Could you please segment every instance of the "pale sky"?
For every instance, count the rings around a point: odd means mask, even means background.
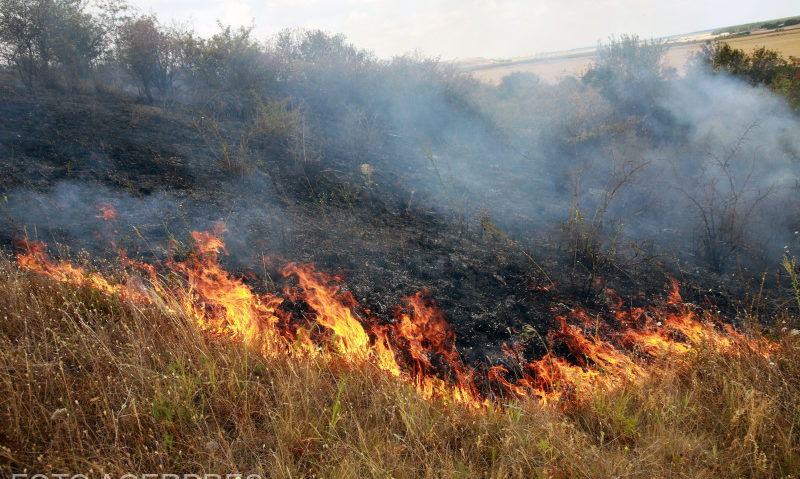
[[[227,25],[254,25],[257,38],[264,39],[287,27],[319,28],[334,33],[344,33],[352,43],[386,58],[418,49],[427,55],[439,57],[444,60],[473,57],[506,58],[596,45],[598,41],[606,41],[610,35],[635,34],[648,39],[776,18],[800,15],[800,3],[796,0],[507,0],[237,0],[224,1],[203,0],[130,0],[142,11],[155,13],[164,24],[172,20],[189,25],[205,37],[217,31],[217,19]]]

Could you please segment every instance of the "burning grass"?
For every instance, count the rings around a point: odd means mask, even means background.
[[[379,318],[360,306],[351,293],[342,290],[340,279],[315,270],[313,265],[289,263],[282,268],[282,276],[296,278],[296,286],[285,286],[282,293],[256,293],[246,282],[222,269],[217,256],[227,252],[222,235],[226,228],[219,222],[214,232],[194,231],[192,248],[184,262],[170,257],[159,267],[130,260],[124,250],[118,250],[121,264],[126,268],[116,282],[65,260],[51,260],[43,243],[25,240],[19,242],[18,265],[65,283],[87,288],[140,304],[160,303],[170,312],[182,311],[194,320],[195,324],[212,335],[240,341],[263,356],[332,357],[356,365],[371,362],[384,371],[413,383],[425,398],[446,398],[471,408],[486,407],[506,397],[536,397],[545,402],[580,402],[600,390],[611,390],[661,374],[651,361],[666,358],[682,361],[696,346],[735,355],[746,349],[768,358],[775,345],[760,335],[742,335],[707,311],[700,315],[683,302],[675,280],[665,304],[643,308],[623,308],[624,301],[612,291],[607,289],[608,310],[592,318],[584,309],[572,309],[567,315],[554,313],[555,325],[547,335],[547,353],[541,358],[525,357],[526,339],[504,347],[505,365],[471,367],[464,364],[455,345],[455,334],[442,313],[423,291],[404,299],[404,306],[395,307],[393,318]]]
[[[291,265],[284,270],[299,283],[282,296],[259,294],[217,266],[215,253],[224,246],[216,235],[196,233],[196,254],[182,263],[172,263],[167,279],[158,279],[155,270],[129,263],[139,273],[121,272],[116,282],[66,262],[51,260],[33,243],[17,260],[29,273],[4,260],[0,266],[0,398],[3,473],[61,471],[77,473],[203,473],[254,472],[266,477],[452,476],[533,477],[782,477],[800,473],[800,450],[797,431],[800,420],[800,340],[794,335],[769,344],[702,320],[684,306],[676,289],[659,310],[617,310],[614,320],[628,327],[620,330],[580,312],[562,318],[548,340],[567,352],[552,351],[535,362],[521,362],[518,372],[496,367],[485,372],[462,365],[443,317],[423,295],[410,296],[393,321],[381,323],[364,311],[328,277],[305,266]],[[285,301],[300,312],[287,317]]]

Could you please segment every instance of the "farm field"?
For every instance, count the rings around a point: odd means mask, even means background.
[[[509,62],[496,63],[483,59],[473,59],[453,62],[466,71],[470,72],[479,80],[494,84],[499,83],[504,76],[514,72],[528,72],[536,74],[544,81],[554,83],[566,76],[582,76],[595,59],[593,47],[577,51],[563,54],[554,53],[542,58],[515,59]],[[680,36],[674,39],[677,44],[669,48],[664,59],[665,63],[682,73],[688,60],[702,48],[703,44],[709,40],[725,41],[733,47],[748,51],[762,46],[779,52],[786,57],[794,56],[800,58],[800,25],[794,25],[781,31],[753,31],[750,35],[740,36],[728,39],[723,36],[713,35],[709,32],[694,35]]]

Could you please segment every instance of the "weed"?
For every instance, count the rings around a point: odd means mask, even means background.
[[[497,226],[492,223],[486,211],[481,211],[479,218],[482,226],[484,230],[500,237],[504,239],[525,255],[544,277],[548,284],[553,284],[553,283],[549,276],[534,258],[517,243],[500,230]]]
[[[782,261],[782,265],[789,276],[792,288],[794,299],[798,307],[798,311],[800,312],[800,275],[798,272],[796,258],[785,255]]]
[[[221,121],[205,114],[193,122],[193,126],[200,135],[217,163],[222,166],[225,171],[236,174],[242,174],[252,171],[259,163],[258,152],[262,149],[252,147],[255,142],[263,143],[273,141],[277,138],[288,138],[293,135],[300,124],[301,119],[299,112],[290,108],[287,100],[277,101],[258,102],[255,117],[239,127],[240,133],[238,139],[231,140],[225,131]]]

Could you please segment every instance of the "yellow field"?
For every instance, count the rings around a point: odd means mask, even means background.
[[[581,76],[588,68],[594,59],[595,49],[588,49],[577,53],[573,52],[545,57],[536,57],[517,60],[510,62],[493,64],[489,61],[473,60],[468,64],[464,63],[462,68],[472,72],[477,79],[488,83],[497,84],[507,75],[514,72],[527,72],[536,73],[544,82],[554,83],[566,76],[572,75]],[[690,57],[701,49],[706,40],[715,39],[729,43],[731,46],[749,51],[762,46],[777,51],[785,57],[793,56],[800,58],[800,24],[780,31],[755,31],[749,35],[729,39],[719,36],[703,35],[680,38],[681,42],[668,50],[664,61],[682,73]]]
[[[793,56],[800,58],[800,25],[791,27],[781,31],[772,31],[735,38],[725,41],[733,47],[748,51],[763,46],[779,52],[785,57]]]

